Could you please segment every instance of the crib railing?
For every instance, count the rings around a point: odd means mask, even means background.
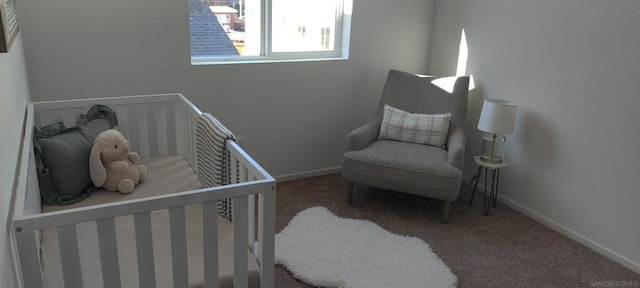
[[[33,125],[41,127],[61,121],[67,127],[72,127],[80,120],[79,115],[85,114],[92,105],[99,104],[106,105],[117,114],[118,124],[117,128],[130,143],[131,150],[137,152],[142,158],[173,155],[180,155],[193,161],[195,145],[194,141],[195,129],[195,122],[201,111],[180,94],[163,94],[155,95],[116,97],[62,101],[40,102],[32,105]]]
[[[155,287],[155,279],[150,212],[165,209],[169,210],[174,287],[188,287],[185,221],[185,205],[202,204],[203,221],[202,223],[204,248],[205,287],[217,287],[218,280],[217,233],[217,201],[228,198],[233,198],[233,237],[236,243],[246,243],[250,241],[249,232],[249,213],[239,213],[248,210],[248,198],[253,195],[260,195],[259,209],[275,209],[275,185],[273,180],[252,173],[251,177],[263,179],[216,187],[147,198],[39,214],[27,216],[14,220],[14,226],[25,287],[43,287],[39,257],[35,232],[47,228],[56,228],[60,245],[62,269],[65,287],[82,287],[82,277],[75,225],[84,222],[95,221],[97,226],[103,276],[105,287],[119,287],[120,280],[114,218],[133,214],[134,219],[140,287]],[[259,219],[259,258],[261,287],[273,287],[273,239],[274,216],[269,213],[261,213]],[[234,245],[234,287],[248,287],[247,250],[245,245]]]
[[[260,270],[260,287],[273,287],[274,265],[275,211],[275,180],[242,149],[234,141],[227,141],[227,146],[236,175],[232,177],[238,183],[152,197],[44,213],[40,213],[40,197],[34,162],[31,127],[63,122],[69,128],[79,119],[77,115],[85,113],[92,105],[98,103],[108,106],[118,114],[118,129],[129,139],[132,151],[139,151],[142,157],[152,157],[170,155],[180,155],[197,171],[195,147],[196,122],[201,111],[180,94],[157,95],[46,102],[30,104],[28,108],[14,210],[13,224],[14,244],[18,250],[17,265],[22,275],[24,287],[43,287],[40,259],[40,233],[42,229],[53,228],[57,230],[64,284],[68,287],[82,287],[82,279],[76,230],[76,224],[84,222],[96,222],[104,287],[120,287],[120,279],[114,218],[131,214],[134,219],[140,287],[153,287],[155,279],[150,212],[168,209],[174,287],[188,287],[185,229],[185,206],[198,204],[202,206],[202,221],[205,282],[205,287],[219,287],[218,254],[217,201],[233,198],[233,238],[235,243],[244,243],[248,245],[234,245],[234,287],[248,287],[247,262],[247,246],[256,257]]]

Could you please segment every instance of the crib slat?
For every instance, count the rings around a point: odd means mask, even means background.
[[[248,181],[248,172],[247,167],[241,164],[240,171],[240,183],[243,183]]]
[[[52,110],[45,110],[41,111],[38,111],[38,117],[37,117],[39,121],[39,127],[41,127],[49,125],[54,123]]]
[[[217,205],[217,201],[210,202],[202,203],[202,215],[203,219],[202,223],[203,227],[203,237],[204,275],[205,279],[204,280],[205,288],[219,288],[218,253],[218,238]]]
[[[171,102],[171,105],[167,107],[166,112],[166,132],[168,136],[167,142],[167,146],[169,155],[180,155],[178,150],[176,132],[178,125],[176,110],[178,106],[178,104],[174,102]]]
[[[275,213],[271,212],[276,210],[276,188],[274,182],[273,186],[265,186],[266,190],[259,194],[258,198],[259,204],[258,229],[259,257],[258,257],[261,270],[260,277],[260,287],[265,288],[270,288],[274,286],[274,276],[275,270],[274,266],[275,226]]]
[[[123,135],[126,139],[130,139],[129,135],[130,135],[129,129],[128,124],[129,126],[127,114],[127,106],[125,105],[117,105],[116,108],[117,121],[118,123],[117,125],[118,129]]]
[[[248,286],[247,269],[247,247],[238,243],[247,243],[248,223],[247,211],[248,203],[248,196],[233,197],[233,216],[234,254],[234,269],[233,288],[245,288]]]
[[[27,179],[27,183],[25,199],[25,215],[32,215],[40,213],[41,209],[41,199],[39,191],[38,177],[35,165],[28,165],[28,167],[21,167],[21,169],[27,169]],[[29,163],[35,163],[35,154],[33,149],[33,145],[31,143],[26,146],[29,152]],[[40,230],[35,233],[39,234]],[[38,246],[40,243],[38,240]]]
[[[150,103],[146,105],[147,115],[147,128],[148,136],[147,140],[149,148],[149,157],[155,157],[159,156],[158,148],[159,144],[158,137],[158,127],[156,119],[157,115],[156,114],[156,103]]]
[[[146,119],[147,123],[147,127],[149,147],[149,157],[157,157],[159,152],[158,130],[157,113],[157,103],[149,103],[146,105],[147,115]]]
[[[139,152],[141,158],[149,157],[150,153],[149,154],[150,149],[148,125],[147,120],[147,105],[143,104],[136,105],[137,115],[138,134]]]
[[[70,109],[66,109],[62,110],[62,121],[65,127],[72,127],[76,125],[76,113],[75,109],[71,108]]]
[[[57,231],[61,263],[64,282],[66,287],[82,287],[83,285],[77,239],[76,228],[75,224],[74,224],[57,227]]]
[[[156,110],[156,117],[155,122],[156,124],[157,138],[158,156],[164,156],[168,155],[168,141],[167,137],[168,131],[167,122],[166,107],[165,103],[157,103]]]
[[[188,287],[188,273],[187,254],[186,239],[185,216],[185,206],[180,206],[169,209],[169,215],[171,238],[171,254],[173,269],[173,287]]]
[[[186,113],[187,121],[188,125],[187,129],[185,129],[188,149],[188,160],[187,160],[194,170],[194,171],[198,171],[197,163],[196,158],[196,145],[195,140],[197,120],[190,113]]]
[[[28,169],[27,177],[27,183],[25,193],[26,193],[25,198],[24,215],[33,215],[37,214],[41,212],[41,199],[39,191],[38,177],[35,165],[28,165],[25,169]],[[29,163],[35,163],[35,156],[32,144],[31,142],[26,146],[29,152]],[[41,229],[34,232],[36,240],[37,251],[41,251],[40,250]]]
[[[185,156],[186,160],[192,167],[196,171],[198,170],[193,167],[192,154],[193,154],[192,150],[190,134],[191,128],[191,118],[187,110],[183,115],[185,123],[185,127],[183,131],[183,136],[185,140]]]
[[[253,194],[248,196],[248,248],[252,250],[251,251],[255,253],[254,249],[255,235],[255,206],[256,196],[257,195]]]
[[[63,122],[63,116],[62,114],[63,110],[61,109],[54,109],[56,110],[52,110],[52,117],[53,123]]]
[[[86,117],[86,113],[87,113],[89,108],[79,107],[75,107],[77,108],[71,108],[74,109],[74,113],[76,118],[75,119],[76,124],[79,120],[81,120],[80,116]],[[116,111],[113,109],[112,109],[112,110]]]
[[[36,240],[33,228],[28,221],[21,220],[23,221],[14,222],[15,238],[20,258],[20,265],[23,275],[24,287],[43,288],[43,282],[41,270],[39,248],[38,244],[40,239]]]
[[[131,150],[139,153],[140,151],[138,124],[137,123],[138,119],[136,106],[130,105],[126,106],[126,115],[128,123],[127,127],[129,135],[127,138],[130,144]]]
[[[140,287],[156,287],[155,274],[155,269],[153,249],[152,233],[150,212],[135,214],[134,219],[136,242],[137,257]]]
[[[187,158],[187,154],[185,146],[185,128],[186,130],[185,114],[186,114],[181,106],[175,104],[174,108],[175,124],[175,134],[177,155]]]
[[[96,221],[97,225],[98,238],[100,251],[100,255],[103,279],[103,284],[105,288],[117,288],[121,287],[120,273],[116,237],[114,218],[108,218]]]

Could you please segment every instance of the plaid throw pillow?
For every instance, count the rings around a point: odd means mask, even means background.
[[[380,141],[385,139],[420,144],[424,144],[439,147],[443,147],[446,142],[448,131],[449,121],[451,117],[451,113],[441,114],[413,114],[393,107],[385,104],[383,118],[378,138]]]

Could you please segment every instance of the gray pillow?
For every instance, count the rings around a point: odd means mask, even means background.
[[[64,127],[63,123],[56,123],[39,129],[34,127],[34,144],[36,167],[38,174],[41,198],[49,205],[66,205],[81,201],[96,190],[90,178],[89,171],[89,156],[95,137],[103,131],[111,129],[117,125],[117,119],[115,114],[109,107],[102,105],[95,105],[87,112],[86,120],[70,128]]]

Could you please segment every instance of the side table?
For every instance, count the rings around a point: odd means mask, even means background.
[[[478,166],[479,167],[476,175],[472,178],[472,182],[474,182],[474,186],[469,204],[471,206],[476,189],[483,171],[485,170],[484,193],[483,208],[484,216],[488,216],[491,204],[496,209],[500,169],[509,165],[505,162],[497,163],[497,164],[485,162],[480,159],[480,156],[474,156],[473,159]],[[489,197],[489,201],[487,204],[487,186],[488,170],[491,170],[491,187]]]

